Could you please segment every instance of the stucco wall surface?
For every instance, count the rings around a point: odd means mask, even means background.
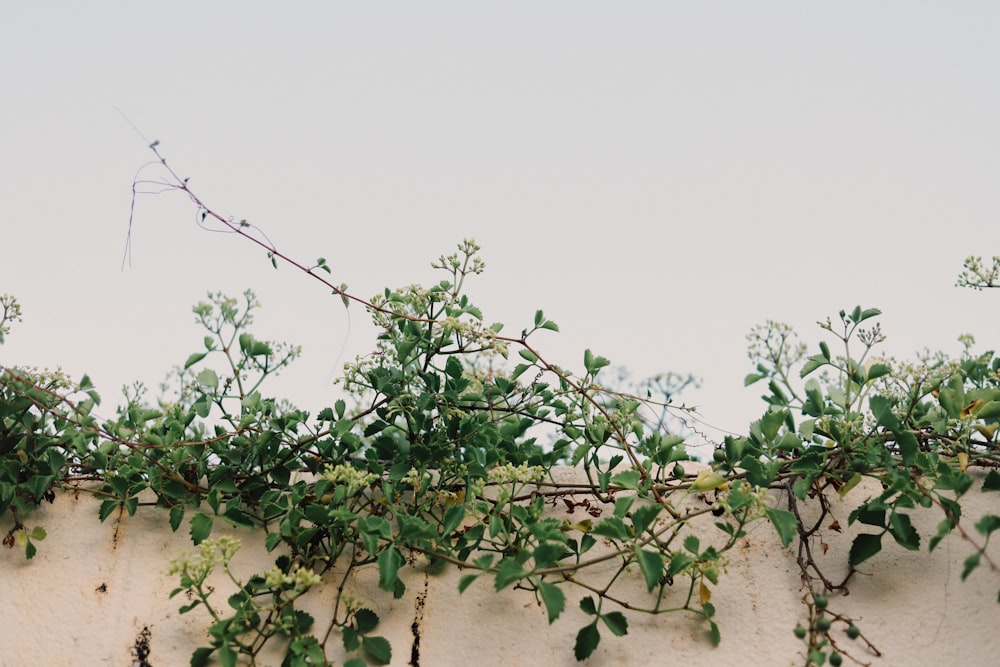
[[[27,518],[27,526],[43,525],[48,533],[33,561],[25,561],[22,548],[0,550],[0,666],[17,667],[40,665],[187,666],[193,648],[207,645],[208,616],[201,608],[180,616],[183,596],[168,598],[178,579],[166,575],[169,559],[193,548],[185,525],[176,533],[170,532],[165,511],[142,506],[134,517],[114,514],[101,524],[97,517],[98,502],[88,493],[64,492]],[[860,566],[845,596],[831,596],[830,608],[852,618],[883,655],[879,658],[837,630],[834,638],[864,662],[886,666],[918,665],[975,667],[1000,664],[1000,575],[981,566],[963,583],[959,577],[971,547],[952,534],[931,554],[925,546],[941,516],[936,510],[914,510],[913,521],[922,537],[921,552],[904,551],[886,535],[882,552]],[[382,618],[377,631],[393,643],[393,665],[544,665],[551,667],[576,665],[572,648],[577,630],[589,620],[576,605],[585,592],[568,587],[566,611],[551,627],[530,593],[513,590],[495,591],[491,580],[482,577],[459,596],[455,567],[432,575],[419,562],[405,573],[407,592],[399,601],[378,589],[375,569],[354,576],[347,588]],[[704,623],[684,613],[653,616],[628,612],[629,636],[618,638],[606,631],[588,665],[803,665],[803,645],[791,631],[805,616],[794,549],[783,549],[771,525],[762,521],[750,525],[747,535],[729,555],[728,568],[711,594],[722,634],[721,646],[712,648]],[[846,553],[857,530],[875,531],[869,526],[848,526],[848,512],[877,488],[858,486],[843,499],[833,496],[834,516],[844,531],[828,531],[812,546],[822,567],[835,580],[846,572]],[[244,542],[231,566],[243,578],[270,568],[275,554],[266,554],[259,534],[229,528],[220,522],[212,537],[230,533]],[[979,492],[977,484],[963,499],[967,531],[983,513],[1000,514],[1000,494]],[[331,586],[305,597],[320,629],[333,593]],[[633,572],[624,594],[639,603],[648,598],[639,573]],[[219,578],[217,605],[224,606],[233,584]],[[697,529],[707,540],[720,537],[710,520]],[[602,571],[587,575],[594,585],[603,586]],[[279,665],[282,659],[273,653],[259,664]],[[579,471],[559,470],[563,482],[573,479]],[[1000,549],[990,544],[989,556],[1000,563]],[[12,527],[8,516],[0,525],[4,534]],[[557,516],[566,516],[565,506],[552,509]],[[682,584],[673,595],[683,601]]]

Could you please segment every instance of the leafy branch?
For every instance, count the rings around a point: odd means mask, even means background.
[[[58,488],[85,490],[100,499],[99,519],[156,505],[174,532],[184,525],[198,551],[175,558],[170,569],[188,603],[180,611],[207,613],[209,645],[195,649],[191,663],[255,664],[276,636],[285,639],[287,665],[329,664],[341,655],[351,667],[391,661],[393,647],[375,632],[380,622],[369,601],[352,598],[349,583],[361,567],[377,567],[379,589],[398,599],[406,593],[405,568],[459,568],[459,591],[487,579],[495,590],[523,590],[545,608],[549,624],[563,617],[573,590],[585,620],[572,649],[580,661],[592,655],[604,633],[628,635],[628,614],[689,614],[703,622],[709,642],[722,641],[712,596],[750,523],[770,522],[785,547],[795,543],[805,617],[792,631],[803,641],[805,665],[862,661],[830,631],[837,626],[877,659],[877,643],[835,606],[861,565],[881,552],[886,534],[907,551],[922,547],[910,516],[917,510],[939,511],[942,518],[929,550],[953,533],[971,549],[962,578],[979,568],[1000,574],[985,550],[1000,518],[986,513],[969,528],[960,500],[973,484],[969,466],[988,468],[982,490],[1000,491],[1000,362],[992,352],[973,354],[971,337],[960,359],[929,354],[910,364],[876,356],[885,336],[877,322],[879,309],[855,307],[819,324],[838,352],[824,340],[812,356],[789,326],[770,321],[749,334],[752,371],[745,384],[766,383],[765,410],[743,435],[731,434],[715,447],[710,467],[691,465],[684,428],[671,428],[686,415],[672,399],[694,380],[665,374],[634,386],[611,377],[611,361],[587,349],[577,372],[547,361],[538,339],[560,331],[540,308],[518,335],[503,335],[503,323],[488,324],[468,294],[469,279],[485,271],[478,244],[468,239],[430,265],[445,277],[428,287],[412,285],[361,298],[334,281],[328,261],[301,262],[280,252],[260,228],[209,209],[151,144],[160,178],[133,181],[134,197],[147,192],[181,192],[193,203],[198,226],[235,235],[263,249],[270,264],[294,266],[344,303],[362,306],[379,331],[372,352],[349,363],[338,382],[344,396],[314,415],[266,393],[269,379],[297,359],[298,346],[257,338],[251,330],[259,303],[251,290],[238,299],[214,292],[192,310],[204,334],[200,348],[175,368],[155,402],[136,384],[111,419],[95,413],[101,401],[87,376],[74,383],[58,373],[13,367],[0,368],[0,512],[10,511],[15,521],[3,544],[23,546],[31,559],[46,531],[23,521]],[[825,531],[842,529],[830,510],[832,493],[845,498],[865,480],[877,482],[878,494],[856,500],[847,522],[867,527],[853,541],[842,578],[824,572],[817,559]],[[229,569],[241,545],[213,533],[219,523],[260,530],[275,566],[241,581]],[[334,587],[336,600],[324,624],[300,609],[300,601],[324,587]],[[969,260],[964,285],[992,288],[996,271]],[[0,297],[0,339],[22,315],[15,299]],[[580,468],[586,483],[558,482],[553,468],[566,463]],[[643,597],[626,594],[623,583],[636,576],[647,587]],[[693,528],[708,519],[716,530],[708,537]],[[225,613],[210,602],[229,589]]]

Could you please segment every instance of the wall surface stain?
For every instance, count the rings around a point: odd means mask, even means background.
[[[410,660],[409,664],[413,667],[419,667],[420,663],[420,646],[424,613],[429,586],[429,576],[425,571],[424,576],[424,584],[423,591],[417,595],[414,604],[414,619],[410,626],[413,637]]]
[[[142,630],[136,637],[135,642],[131,650],[135,658],[132,667],[152,667],[152,663],[150,663],[148,659],[151,653],[150,644],[152,638],[152,634],[149,626],[143,626]]]

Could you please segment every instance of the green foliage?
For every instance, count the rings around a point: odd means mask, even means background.
[[[757,371],[746,378],[747,385],[766,381],[768,410],[751,428],[741,463],[754,479],[784,490],[794,521],[778,520],[772,507],[766,511],[784,541],[796,526],[801,540],[808,541],[829,516],[828,492],[845,497],[865,478],[876,481],[882,492],[862,499],[848,515],[848,523],[876,528],[876,532],[862,531],[854,537],[849,554],[847,576],[840,582],[829,580],[809,550],[801,551],[798,560],[804,582],[813,590],[844,592],[857,567],[881,553],[887,533],[899,547],[919,551],[922,541],[911,520],[912,512],[935,508],[943,514],[937,533],[926,543],[933,550],[947,534],[957,533],[973,551],[964,563],[963,579],[984,563],[997,575],[1000,570],[984,553],[996,523],[992,514],[981,517],[974,527],[979,536],[963,527],[961,498],[973,485],[969,465],[996,468],[1000,462],[996,436],[1000,422],[1000,375],[1000,362],[991,351],[973,354],[971,337],[962,337],[965,351],[959,359],[925,353],[912,363],[877,356],[876,349],[885,337],[876,321],[879,310],[858,308],[838,313],[838,320],[819,323],[842,351],[835,355],[825,341],[811,357],[786,325],[771,322],[751,332],[751,355]],[[824,664],[829,649],[835,645],[829,631],[835,619],[849,624],[849,619],[824,613],[828,598],[814,593],[810,623],[795,630],[807,644],[807,664]],[[822,514],[806,527],[798,513],[797,503],[808,500],[818,502]],[[984,492],[999,488],[996,470],[990,470],[981,488]],[[845,650],[829,652],[830,663],[842,661]],[[850,623],[849,635],[860,636],[858,628]],[[776,469],[758,461],[778,462]],[[986,287],[990,276],[979,273]]]
[[[344,397],[313,415],[266,394],[266,380],[296,359],[298,347],[257,338],[251,329],[258,302],[250,290],[237,299],[216,293],[193,308],[202,344],[174,370],[156,402],[137,383],[111,420],[93,416],[100,399],[86,375],[77,384],[58,374],[22,368],[0,368],[0,509],[15,520],[3,543],[23,545],[29,559],[46,532],[22,521],[59,486],[82,483],[101,500],[99,519],[155,504],[174,531],[185,529],[197,550],[172,560],[171,572],[188,601],[180,610],[209,615],[208,645],[194,650],[191,665],[252,663],[273,636],[286,640],[285,665],[325,665],[342,649],[351,665],[390,663],[393,647],[375,632],[380,620],[367,604],[344,593],[343,581],[363,566],[377,567],[379,589],[398,599],[406,593],[405,572],[412,567],[461,567],[460,592],[485,576],[496,590],[514,589],[534,596],[552,624],[565,614],[569,590],[582,592],[579,608],[585,618],[572,650],[579,661],[592,655],[605,631],[619,637],[628,634],[628,614],[689,614],[703,622],[709,642],[722,640],[711,593],[726,569],[727,555],[754,521],[769,521],[785,547],[797,542],[807,618],[793,630],[805,645],[806,664],[838,664],[848,652],[830,634],[838,627],[875,649],[827,595],[843,592],[856,569],[890,545],[918,551],[923,543],[910,518],[915,511],[938,511],[942,519],[927,548],[956,533],[971,550],[961,578],[982,567],[1000,573],[984,551],[1000,520],[991,514],[963,523],[961,497],[973,487],[969,465],[997,468],[1000,421],[1000,361],[990,352],[972,353],[970,338],[960,359],[928,354],[909,364],[876,355],[883,336],[876,309],[856,307],[820,324],[828,336],[811,356],[789,326],[770,321],[749,334],[753,368],[744,383],[764,385],[766,409],[744,434],[717,443],[710,466],[688,474],[685,434],[667,428],[673,395],[691,381],[660,375],[635,390],[611,389],[610,360],[586,349],[579,374],[548,362],[536,341],[560,330],[540,309],[518,336],[503,336],[504,324],[489,324],[466,292],[466,280],[486,267],[473,240],[431,265],[444,275],[428,288],[413,284],[363,300],[325,278],[333,270],[323,257],[307,268],[266,245],[268,261],[291,263],[347,304],[361,304],[379,332],[374,351],[348,365],[340,382]],[[857,499],[847,521],[865,528],[853,540],[844,581],[830,581],[808,549],[830,511],[828,493],[845,497],[865,478],[878,482],[879,494]],[[241,545],[213,534],[222,524],[261,530],[275,566],[241,581],[229,569]],[[335,586],[335,603],[325,628],[298,607],[299,598],[322,586]],[[578,466],[589,481],[587,488],[557,484],[551,468],[563,462]],[[246,239],[251,225],[217,216],[179,182],[203,213]],[[15,299],[0,297],[0,341],[20,315]],[[639,576],[647,591],[641,599],[621,598],[617,582]],[[585,581],[589,567],[615,565],[607,585],[597,589]],[[992,287],[992,272],[968,262],[966,284]],[[553,519],[547,503],[588,512],[587,518]],[[690,522],[714,514],[715,534],[695,536]],[[804,522],[798,505],[817,503],[820,521]],[[991,468],[981,490],[1000,490],[1000,475]]]

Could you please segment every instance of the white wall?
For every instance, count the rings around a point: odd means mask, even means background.
[[[183,596],[167,599],[178,580],[165,574],[169,558],[193,549],[184,525],[178,533],[171,533],[163,511],[142,507],[134,517],[112,515],[103,525],[97,518],[98,503],[88,494],[66,492],[28,517],[28,526],[43,525],[48,533],[33,561],[25,561],[21,548],[0,550],[0,663],[5,667],[46,665],[187,666],[191,651],[205,641],[208,616],[201,609],[179,616]],[[933,510],[913,512],[924,546],[920,552],[904,551],[886,535],[882,552],[861,566],[846,597],[831,596],[830,608],[851,617],[883,654],[880,660],[837,630],[833,636],[863,661],[878,665],[1000,665],[1000,574],[982,567],[961,583],[962,564],[972,548],[952,535],[929,555],[925,545],[941,516]],[[381,616],[379,631],[393,643],[393,665],[574,665],[574,634],[587,621],[575,602],[581,597],[569,587],[566,613],[550,627],[544,612],[525,591],[494,592],[491,580],[481,578],[460,596],[455,589],[459,575],[455,568],[430,576],[419,567],[406,574],[407,593],[400,601],[377,589],[377,572],[370,570],[352,580],[352,591]],[[606,631],[589,665],[802,665],[802,644],[791,631],[804,616],[794,549],[783,550],[771,525],[758,521],[729,556],[731,563],[712,594],[723,639],[719,648],[711,648],[704,625],[683,614],[651,616],[628,612],[630,635],[618,639]],[[857,525],[848,530],[847,513],[873,489],[856,488],[844,501],[834,498],[835,516],[845,532],[825,531],[829,550],[819,560],[833,577],[846,571],[846,553]],[[246,531],[229,531],[245,542],[232,564],[241,577],[268,569],[273,563],[259,537]],[[998,494],[978,492],[978,485],[963,498],[967,531],[984,512],[997,513]],[[311,592],[309,609],[321,627],[330,591]],[[628,592],[638,602],[647,594],[637,571]],[[220,579],[217,604],[223,606],[232,589]],[[145,634],[149,649],[143,664],[136,649]],[[260,664],[279,665],[281,659],[272,654]],[[990,546],[991,558],[1000,563],[1000,549]],[[707,536],[716,530],[707,524],[698,528]],[[7,516],[0,526],[5,534],[12,524]],[[592,580],[600,583],[601,573],[593,572]]]

